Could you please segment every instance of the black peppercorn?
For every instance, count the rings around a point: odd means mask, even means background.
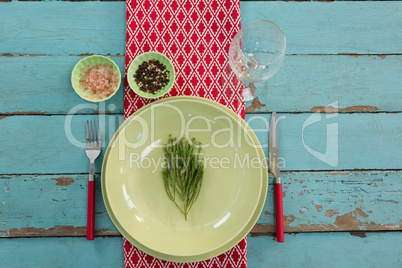
[[[153,59],[140,64],[134,76],[136,82],[139,87],[142,91],[151,93],[155,94],[159,91],[163,89],[169,82],[169,75],[170,71],[166,69],[166,66],[157,60]]]

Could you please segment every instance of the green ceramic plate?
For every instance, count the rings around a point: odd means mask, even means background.
[[[117,65],[109,58],[104,56],[98,55],[89,56],[84,58],[77,63],[73,69],[71,79],[72,85],[76,93],[82,98],[88,101],[95,102],[99,102],[104,101],[111,98],[118,90],[120,86],[121,80],[121,74],[119,69]],[[113,65],[113,72],[117,73],[118,79],[117,85],[112,94],[107,97],[99,99],[90,92],[86,90],[82,87],[79,82],[81,78],[81,73],[83,69],[89,65],[94,64],[104,64]]]
[[[202,98],[182,96],[163,99],[152,103],[137,111],[124,122],[113,137],[106,152],[102,169],[102,194],[108,213],[119,231],[136,247],[157,258],[177,262],[191,262],[204,260],[220,255],[234,246],[247,235],[258,219],[265,202],[268,180],[268,175],[265,157],[257,138],[249,126],[237,115],[227,108],[213,101]],[[181,213],[166,195],[161,174],[163,159],[162,147],[167,141],[169,135],[194,137],[204,145],[205,169],[203,185],[199,197],[190,212],[186,221]]]
[[[136,57],[131,63],[127,72],[127,80],[130,87],[135,93],[142,97],[147,98],[153,99],[161,97],[170,91],[174,83],[175,77],[175,72],[174,67],[172,63],[165,55],[158,52],[146,52]],[[152,59],[158,60],[166,66],[167,70],[169,70],[169,83],[162,89],[155,94],[147,92],[141,91],[134,78],[135,73],[139,66],[141,64],[145,61],[153,60]]]

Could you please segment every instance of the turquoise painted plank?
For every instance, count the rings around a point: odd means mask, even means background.
[[[402,230],[400,221],[402,213],[402,194],[400,190],[402,186],[402,171],[360,171],[358,172],[287,172],[281,174],[283,191],[284,227],[285,232],[347,231]],[[268,191],[267,199],[262,214],[252,232],[275,232],[275,225],[274,192],[273,187],[274,178],[272,178]]]
[[[279,111],[283,112],[298,111],[310,111],[337,102],[341,111],[401,111],[402,90],[400,90],[402,67],[402,56],[396,55],[383,57],[373,56],[362,56],[356,57],[341,55],[321,55],[317,56],[297,55],[288,55],[279,73],[267,82],[256,84],[259,104],[247,103],[248,111],[252,112]],[[88,103],[77,96],[71,86],[70,78],[71,72],[76,62],[83,58],[78,56],[38,56],[34,57],[0,57],[0,66],[6,66],[0,79],[0,89],[5,98],[0,98],[0,113],[12,113],[18,112],[29,113],[66,114],[76,105]],[[105,103],[106,111],[114,113],[123,113],[123,91],[121,87],[116,95],[110,100]],[[123,72],[124,68],[124,57],[111,57]],[[80,110],[81,113],[93,113],[103,107],[95,104],[96,109],[90,108]],[[114,108],[112,112],[108,107],[111,103]]]
[[[399,113],[357,114],[348,114],[336,113],[332,114],[312,113],[293,114],[281,113],[278,117],[278,128],[281,170],[322,170],[357,169],[400,169],[402,165],[402,157],[400,153],[402,147],[402,125]],[[264,150],[265,155],[268,156],[268,130],[270,114],[247,114],[246,120],[257,136]]]
[[[61,56],[57,57],[49,56],[36,56],[34,57],[0,57],[0,65],[8,67],[3,69],[3,74],[0,78],[0,88],[2,95],[8,97],[0,99],[0,113],[34,113],[57,114],[67,114],[70,110],[79,105],[84,107],[78,112],[83,113],[103,112],[120,113],[124,113],[123,100],[123,82],[116,94],[109,100],[103,103],[91,103],[84,100],[77,95],[71,85],[71,73],[76,63],[84,57],[76,56]],[[111,57],[116,63],[124,74],[124,57]]]
[[[2,267],[12,268],[23,267],[61,267],[65,268],[70,267],[74,268],[79,267],[102,267],[106,268],[113,267],[120,268],[124,266],[123,251],[123,244],[121,236],[112,238],[97,238],[93,241],[87,241],[86,238],[42,238],[28,239],[24,238],[18,239],[0,239],[0,262]]]
[[[402,182],[402,171],[361,171],[359,172],[288,172],[282,174],[284,199],[285,232],[361,231],[374,231],[401,230],[400,222],[402,194],[399,190]],[[0,187],[2,191],[0,203],[0,237],[71,236],[86,236],[86,226],[87,175],[57,174],[59,175],[42,175],[0,176]],[[95,228],[97,236],[112,235],[120,235],[108,216],[103,202],[100,187],[100,179],[97,175],[96,210]],[[261,216],[251,232],[255,234],[264,233],[273,233],[275,230],[273,182],[271,177],[266,201]]]
[[[34,175],[12,176],[0,176],[0,181],[2,192],[0,199],[0,237],[24,237],[47,236],[86,236],[87,212],[87,186],[88,182],[86,174],[78,175],[67,175]],[[95,227],[96,231],[95,235],[119,235],[119,233],[111,221],[104,205],[101,192],[100,176],[96,175],[96,180]]]
[[[327,105],[338,106],[341,111],[401,111],[402,92],[401,88],[402,56],[353,56],[339,55],[335,56],[317,55],[301,55],[291,56],[285,56],[285,60],[280,70],[272,79],[256,84],[256,94],[260,103],[247,103],[248,111],[252,112],[277,111],[283,112],[296,111],[313,111]]]
[[[398,29],[402,28],[402,11],[400,2],[382,1],[364,2],[346,2],[342,1],[328,2],[312,2],[259,1],[255,2],[241,2],[242,25],[245,25],[255,19],[266,19],[277,23],[283,30],[287,39],[287,54],[330,54],[345,53],[374,54],[401,53],[402,49],[400,45],[402,38],[402,32]]]
[[[326,170],[349,169],[401,169],[402,123],[402,113],[396,113],[328,114],[312,113],[302,114],[279,114],[279,141],[281,157],[281,166],[283,170]],[[104,139],[103,145],[105,146],[123,119],[121,115],[103,115],[99,116],[81,115],[73,116],[9,116],[0,118],[0,174],[43,173],[86,173],[88,168],[84,147],[86,120],[99,117]],[[268,136],[269,114],[248,114],[246,120],[257,134],[266,156],[268,156]],[[97,162],[96,169],[99,173],[101,164],[102,155]]]
[[[282,27],[287,37],[287,54],[335,54],[340,53],[385,54],[401,53],[402,49],[399,45],[402,39],[402,34],[399,30],[402,26],[402,13],[399,2],[337,2],[333,3],[297,2],[272,2],[241,2],[242,23],[246,24],[254,19],[268,19],[272,20]],[[65,55],[86,53],[115,54],[124,54],[125,38],[125,2],[18,2],[1,3],[0,13],[2,34],[0,38],[0,52],[15,54],[50,54]]]
[[[0,54],[6,53],[15,54],[40,54],[75,55],[84,53],[120,55],[125,54],[125,2],[51,2],[22,2],[0,3],[0,16],[2,19],[0,23],[0,28],[2,33],[0,37]]]
[[[321,267],[336,268],[343,267],[381,267],[396,268],[401,267],[402,263],[401,258],[402,252],[401,248],[402,232],[392,232],[388,233],[367,233],[364,238],[353,236],[348,233],[309,233],[285,235],[285,243],[277,243],[273,237],[249,237],[248,242],[248,268],[274,267],[290,267],[288,268]]]
[[[372,267],[383,267],[394,268],[401,266],[401,246],[402,233],[398,232],[388,233],[367,233],[365,238],[353,236],[348,233],[322,233],[285,235],[285,243],[276,243],[272,237],[248,237],[248,268],[273,267]],[[121,237],[105,238],[97,238],[93,241],[88,241],[83,237],[81,238],[35,238],[1,239],[0,248],[0,261],[2,265],[9,268],[20,267],[26,264],[31,267],[123,267],[123,249]]]
[[[95,171],[100,173],[103,156],[109,141],[119,126],[123,121],[123,115],[102,115],[78,115],[56,116],[9,116],[3,117],[0,121],[0,135],[1,139],[0,144],[0,174],[41,173],[84,173],[88,172],[88,160],[85,151],[85,141],[86,121],[92,119],[99,119],[99,122],[102,135],[102,145],[103,149],[95,164]]]

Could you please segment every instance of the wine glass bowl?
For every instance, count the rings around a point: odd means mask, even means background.
[[[235,36],[232,41],[229,48],[229,63],[232,69],[242,82],[247,83],[255,83],[264,81],[274,76],[279,70],[284,59],[286,46],[286,38],[281,28],[274,23],[267,20],[256,20],[243,27]]]

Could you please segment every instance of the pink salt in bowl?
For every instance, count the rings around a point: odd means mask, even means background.
[[[76,93],[82,98],[91,102],[101,102],[109,99],[114,96],[120,87],[121,81],[121,73],[114,61],[107,57],[99,55],[92,55],[94,56],[89,56],[82,59],[76,64],[72,72],[71,79],[72,85]]]

